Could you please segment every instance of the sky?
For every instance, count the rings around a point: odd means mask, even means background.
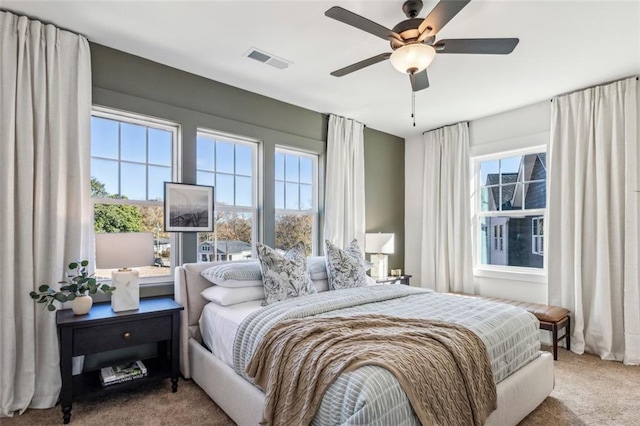
[[[121,195],[133,200],[162,200],[164,196],[164,181],[172,182],[172,135],[170,131],[137,125],[94,116],[92,120],[91,165],[91,175],[104,184],[108,193]],[[199,134],[197,140],[197,184],[214,186],[216,203],[241,207],[251,207],[254,194],[252,180],[255,169],[256,148],[248,144],[220,140],[211,135]],[[282,151],[276,153],[276,209],[308,210],[313,208],[314,159],[310,156],[300,155]]]

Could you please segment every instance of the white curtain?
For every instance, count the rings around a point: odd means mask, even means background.
[[[91,215],[89,158],[90,149],[91,77],[89,45],[85,38],[27,18],[0,11],[0,294],[0,405],[0,416],[9,416],[28,407],[41,408],[51,407],[56,403],[60,388],[58,345],[54,313],[48,311],[29,297],[29,293],[44,283],[53,285],[63,279],[66,265],[69,261],[88,256]]]
[[[597,354],[604,359],[616,360],[635,365],[640,364],[640,308],[638,267],[640,256],[638,249],[640,238],[638,226],[639,216],[638,148],[636,79],[632,78],[554,98],[552,106],[549,177],[547,236],[548,294],[549,303],[566,307],[572,311],[571,349],[577,353],[589,352]]]
[[[329,119],[328,130],[325,197],[324,234],[325,239],[342,248],[346,247],[353,239],[357,239],[363,249],[364,247],[365,223],[365,187],[364,164],[364,127],[362,123],[342,117],[330,115]]]
[[[469,152],[469,135],[467,123],[460,123],[425,133],[423,137],[425,145],[421,248],[421,285],[442,292],[461,292],[474,294],[472,271],[471,234]]]

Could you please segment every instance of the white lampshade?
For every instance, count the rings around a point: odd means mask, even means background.
[[[139,271],[128,269],[130,267],[151,266],[154,262],[153,246],[154,242],[153,233],[103,233],[96,235],[96,267],[106,269],[120,269],[112,271],[112,286],[116,288],[111,297],[111,308],[115,312],[139,309]]]
[[[96,239],[96,267],[102,269],[128,268],[132,267],[151,266],[154,264],[154,255],[153,251],[154,241],[153,233],[132,233],[99,233],[95,235]]]
[[[408,74],[420,72],[428,67],[434,59],[436,52],[432,46],[420,43],[416,43],[403,46],[394,51],[391,55],[390,60],[393,67],[402,73],[408,73]]]
[[[366,233],[365,236],[365,252],[369,253],[388,254],[394,254],[394,233]]]

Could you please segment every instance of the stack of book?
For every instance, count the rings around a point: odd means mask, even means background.
[[[147,369],[140,360],[123,364],[102,368],[100,374],[100,379],[103,386],[107,386],[137,379],[147,376]]]

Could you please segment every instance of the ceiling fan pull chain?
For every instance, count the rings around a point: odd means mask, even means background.
[[[411,116],[413,120],[413,127],[417,126],[416,125],[415,120],[415,92],[412,91],[412,112]]]

